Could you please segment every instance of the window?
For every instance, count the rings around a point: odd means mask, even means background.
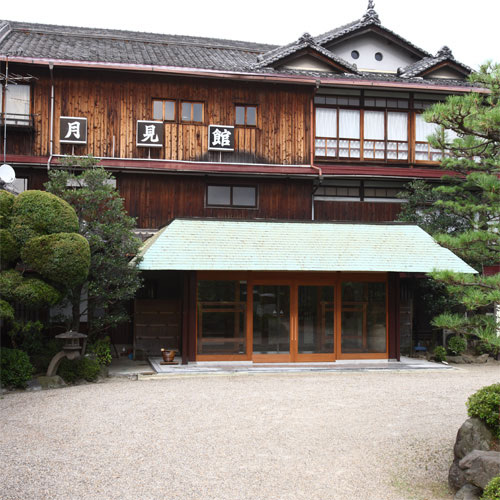
[[[437,162],[442,159],[442,150],[432,148],[428,141],[427,137],[433,134],[439,129],[439,125],[426,122],[421,114],[417,114],[415,117],[415,161]]]
[[[357,50],[353,50],[351,53],[351,57],[356,60],[357,59],[358,59],[360,55],[358,51]]]
[[[408,113],[402,112],[380,111],[372,111],[366,110],[364,113],[364,138],[363,155],[365,160],[376,159],[399,160],[408,160]]]
[[[18,85],[9,84],[6,91],[2,88],[4,94],[5,106],[4,118],[7,124],[21,126],[27,126],[31,125],[30,108],[30,86],[28,85],[16,84]]]
[[[236,105],[235,108],[235,124],[237,125],[252,126],[256,126],[256,110],[257,110],[256,106],[252,106]]]
[[[160,121],[174,121],[176,117],[175,108],[175,100],[158,100],[154,99],[153,102],[153,119]]]
[[[203,103],[199,102],[181,102],[181,121],[186,122],[203,123]]]
[[[320,201],[354,201],[377,202],[391,202],[402,203],[405,201],[397,196],[398,194],[405,189],[404,182],[390,181],[371,181],[367,180],[363,181],[349,180],[334,180],[322,185],[315,190],[314,195],[314,199]]]
[[[206,206],[221,207],[257,208],[257,188],[254,186],[242,186],[220,185],[207,185]]]
[[[377,61],[382,61],[383,59],[383,54],[380,52],[376,52],[374,56]]]

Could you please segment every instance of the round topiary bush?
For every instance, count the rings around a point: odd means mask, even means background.
[[[460,336],[452,336],[448,341],[448,351],[454,355],[457,356],[462,354],[466,350],[467,346],[467,341],[464,337]]]
[[[22,275],[18,271],[12,270],[8,270],[0,272],[0,297],[8,301],[15,300],[15,289],[22,283],[23,279]]]
[[[56,233],[69,233],[78,232],[79,226],[78,219],[75,211],[67,202],[56,196],[47,192],[35,190],[28,190],[16,197],[12,209],[11,229],[13,234],[21,245],[30,239],[38,236]]]
[[[471,417],[476,417],[482,420],[494,433],[500,440],[500,383],[499,383],[484,387],[469,397],[467,403],[468,415]]]
[[[0,319],[6,321],[13,321],[15,312],[13,307],[4,300],[0,300]]]
[[[21,250],[21,256],[23,261],[31,268],[47,279],[65,286],[69,288],[82,283],[86,280],[88,274],[90,263],[90,249],[88,241],[81,235],[74,233],[70,234],[66,233],[58,233],[38,237],[30,239]]]
[[[441,346],[437,346],[434,350],[433,354],[436,361],[439,362],[446,361],[446,350],[445,348]]]
[[[23,280],[14,290],[14,300],[21,303],[27,308],[36,309],[53,306],[62,300],[62,296],[60,292],[51,285],[37,278],[28,278]]]
[[[10,224],[10,220],[12,213],[12,208],[16,197],[11,193],[4,190],[0,190],[0,228],[7,228]]]
[[[14,237],[10,231],[6,229],[0,229],[0,266],[3,270],[9,267],[19,258],[19,247]]]
[[[500,500],[500,476],[497,476],[490,480],[490,481],[485,488],[482,496],[480,500]]]
[[[15,349],[2,348],[0,355],[0,378],[2,386],[18,388],[24,388],[27,382],[31,379],[33,372],[33,367],[30,362],[28,356],[25,352]]]

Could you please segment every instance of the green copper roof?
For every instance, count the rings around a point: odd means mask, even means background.
[[[341,271],[386,272],[415,272],[422,273],[447,269],[464,273],[476,273],[473,269],[450,251],[437,244],[433,238],[417,226],[404,224],[366,224],[303,222],[250,221],[193,219],[176,219],[144,243],[140,253],[143,258],[139,266],[141,270],[204,270],[225,271],[237,270],[260,271]]]

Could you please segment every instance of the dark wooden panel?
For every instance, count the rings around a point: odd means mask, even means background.
[[[388,324],[389,350],[388,348],[389,359],[395,359],[400,360],[400,278],[398,273],[388,273]]]
[[[379,222],[394,221],[401,210],[401,203],[367,202],[358,202],[340,201],[336,202],[322,201],[315,201],[315,220],[371,222]]]
[[[214,217],[224,219],[252,219],[259,218],[311,220],[311,196],[312,188],[311,181],[272,179],[274,180],[250,180],[211,178],[210,182],[253,185],[258,187],[258,209],[205,208],[206,178],[195,176],[154,175],[140,174],[118,174],[118,189],[125,202],[125,207],[130,215],[137,218],[137,226],[144,228],[157,228],[163,226],[175,217]]]

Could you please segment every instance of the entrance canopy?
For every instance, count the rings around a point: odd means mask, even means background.
[[[241,221],[232,220],[176,219],[144,243],[140,253],[143,258],[139,265],[140,270],[254,271],[284,271],[325,272],[343,271],[360,272],[393,272],[426,273],[438,270],[450,270],[463,273],[477,272],[450,251],[438,245],[434,239],[416,225],[397,223],[369,224],[321,222]]]

